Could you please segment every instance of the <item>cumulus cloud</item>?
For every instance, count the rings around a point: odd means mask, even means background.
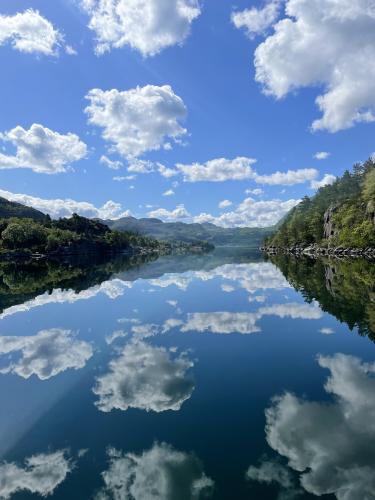
[[[34,124],[27,130],[20,126],[0,134],[0,141],[11,143],[16,149],[16,155],[7,155],[0,152],[0,169],[28,168],[38,173],[53,174],[65,172],[70,164],[86,157],[87,153],[87,145],[81,141],[77,135],[70,133],[63,135],[53,131],[39,124]]]
[[[292,500],[299,497],[303,493],[302,489],[296,486],[294,477],[291,471],[287,467],[276,461],[268,460],[263,460],[259,466],[250,466],[246,473],[246,479],[262,483],[269,485],[273,483],[279,485],[282,489],[282,493],[278,496],[278,500]]]
[[[119,160],[112,160],[105,155],[102,155],[100,158],[100,163],[104,164],[106,166],[111,169],[116,170],[120,169],[123,165]]]
[[[170,211],[164,208],[156,209],[147,213],[148,217],[155,218],[159,218],[168,221],[183,220],[190,217],[190,213],[186,209],[182,203],[174,209]]]
[[[250,166],[257,162],[255,159],[243,157],[239,157],[232,159],[220,158],[208,161],[203,164],[196,163],[190,164],[177,164],[175,168],[183,174],[185,182],[198,182],[202,181],[219,182],[230,180],[239,180],[250,179],[254,177],[254,171]]]
[[[0,373],[5,374],[11,373],[16,374],[23,378],[27,379],[35,374],[39,379],[44,380],[51,378],[68,369],[82,369],[93,354],[92,346],[88,343],[83,341],[78,341],[74,336],[72,331],[55,328],[56,329],[44,330],[33,336],[4,336],[0,337],[0,361],[6,360],[6,366],[0,366]]]
[[[175,195],[175,192],[171,189],[166,190],[163,194],[163,196],[167,196],[167,197]]]
[[[316,153],[315,152],[314,158],[318,160],[325,160],[329,158],[330,154],[329,152],[321,151]]]
[[[297,199],[282,200],[278,199],[263,201],[257,201],[249,197],[242,202],[232,211],[216,216],[206,213],[202,213],[193,218],[194,222],[200,223],[209,222],[224,227],[262,227],[271,226],[275,224],[295,206],[301,201]]]
[[[33,455],[25,460],[24,466],[20,466],[13,462],[4,462],[0,464],[0,497],[6,500],[11,498],[17,493],[26,492],[44,497],[51,495],[54,491],[66,478],[73,468],[74,464],[67,456],[64,450],[53,452]]]
[[[92,89],[86,96],[90,103],[85,110],[88,116],[88,122],[103,129],[102,137],[112,145],[112,150],[127,158],[137,157],[148,151],[157,150],[163,147],[170,147],[168,140],[177,141],[187,132],[178,122],[186,117],[186,108],[181,98],[175,94],[169,85],[160,86],[148,85],[144,87],[138,87],[125,91],[114,89],[106,91],[99,89]]]
[[[134,343],[130,343],[124,347],[120,355],[109,363],[109,372],[97,378],[96,385],[92,391],[100,398],[96,404],[100,411],[109,412],[115,409],[126,410],[130,407],[148,411],[161,412],[169,410],[178,411],[184,402],[189,399],[194,389],[194,383],[188,371],[194,365],[184,353],[173,357],[171,352],[164,348],[150,346],[140,341]]]
[[[254,312],[224,312],[192,313],[188,314],[187,320],[181,327],[181,332],[188,332],[192,331],[225,334],[233,333],[248,334],[260,332],[261,330],[258,323],[263,317],[271,315],[283,318],[314,320],[320,319],[323,315],[321,310],[315,302],[313,305],[293,303],[285,304],[274,304],[270,306],[261,308]]]
[[[374,121],[375,93],[375,41],[373,35],[375,27],[375,13],[373,3],[366,0],[358,0],[354,3],[350,0],[287,0],[285,10],[287,15],[274,25],[274,33],[266,38],[257,48],[255,52],[256,79],[263,87],[265,93],[280,99],[297,88],[316,86],[324,89],[322,94],[317,97],[316,102],[323,116],[313,122],[312,129],[334,132],[351,127],[357,123]]]
[[[260,175],[256,174],[254,179],[257,183],[271,185],[288,185],[288,186],[305,183],[305,182],[314,180],[319,174],[318,170],[314,169],[300,169],[296,170],[289,170],[286,172],[280,172],[278,171],[272,174],[268,175]]]
[[[208,313],[189,313],[187,321],[181,328],[181,332],[190,332],[194,331],[199,332],[208,332],[218,334],[226,334],[233,333],[248,334],[260,332],[260,328],[256,323],[259,318],[256,313],[238,312],[210,312]]]
[[[322,187],[333,184],[336,180],[336,176],[335,176],[331,174],[325,174],[323,178],[320,180],[315,180],[311,181],[310,186],[311,188],[316,190]]]
[[[259,188],[254,188],[256,189],[247,189],[245,190],[245,194],[249,195],[253,194],[252,195],[258,196],[264,194],[264,193],[263,189]]]
[[[24,194],[20,194],[14,193],[0,189],[0,196],[1,196],[11,201],[15,201],[34,208],[48,214],[53,218],[68,217],[75,213],[89,218],[112,219],[116,219],[130,215],[130,211],[123,211],[121,204],[115,202],[111,200],[107,201],[103,206],[98,208],[88,202],[81,202],[69,199],[45,199]]]
[[[109,467],[102,475],[105,485],[98,495],[98,499],[113,499],[118,500],[128,498],[139,500],[144,499],[166,500],[183,499],[193,499],[206,498],[212,491],[214,482],[204,474],[202,462],[194,455],[181,452],[176,450],[166,443],[155,443],[152,448],[139,454],[129,453],[125,454],[112,448],[108,450],[109,458]]]
[[[63,43],[63,37],[59,31],[35,9],[29,9],[23,12],[8,16],[6,15],[0,15],[0,46],[8,44],[14,49],[24,53],[51,56],[56,56],[59,48]]]
[[[229,200],[225,199],[226,200],[222,200],[219,204],[219,208],[224,209],[229,207],[232,206],[233,203]]]
[[[114,48],[121,48],[127,45],[137,50],[144,56],[154,56],[166,48],[178,44],[182,44],[189,34],[192,22],[201,14],[199,0],[81,0],[81,5],[90,16],[89,28],[95,32],[97,44],[96,53],[100,55]]]
[[[320,366],[329,370],[330,374],[324,389],[335,398],[333,402],[314,402],[299,398],[292,394],[287,393],[275,399],[272,405],[266,412],[266,434],[269,445],[281,455],[288,459],[289,466],[300,474],[300,484],[308,492],[317,496],[332,494],[339,500],[355,500],[359,498],[372,498],[375,487],[375,474],[373,466],[375,459],[375,453],[373,445],[375,434],[375,408],[373,395],[375,388],[375,363],[362,363],[358,358],[341,354],[337,354],[331,357],[321,356],[317,359]]]
[[[252,39],[257,35],[264,34],[275,22],[279,16],[280,10],[281,10],[282,0],[272,0],[267,2],[265,6],[261,9],[254,7],[237,12],[232,13],[231,19],[236,28],[241,29],[245,29],[247,35]]]
[[[103,294],[110,299],[115,299],[123,295],[125,291],[131,287],[133,283],[117,279],[113,279],[79,292],[77,292],[71,289],[63,290],[59,288],[55,289],[50,293],[48,291],[24,303],[9,307],[0,315],[0,319],[23,312],[27,312],[37,307],[42,307],[49,304],[59,304],[68,303],[70,304],[80,300],[88,300],[100,294]]]

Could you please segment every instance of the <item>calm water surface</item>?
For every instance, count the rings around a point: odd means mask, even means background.
[[[66,266],[41,263],[19,266],[3,264],[0,270],[0,454],[0,498],[19,498],[172,500],[208,498],[221,499],[311,499],[320,497],[343,500],[375,499],[375,265],[362,261],[318,261],[277,257],[266,261],[260,254],[219,250],[209,255],[165,257],[149,262],[119,260],[104,264]]]

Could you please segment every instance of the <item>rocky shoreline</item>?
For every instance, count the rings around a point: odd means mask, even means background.
[[[371,247],[364,248],[330,247],[324,247],[315,244],[311,245],[298,245],[288,248],[269,246],[260,248],[261,251],[270,254],[275,254],[284,253],[294,255],[296,256],[305,255],[313,257],[325,256],[344,257],[361,257],[375,259],[375,248]]]

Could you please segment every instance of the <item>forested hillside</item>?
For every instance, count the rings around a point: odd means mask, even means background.
[[[375,246],[375,159],[370,159],[365,162],[354,165],[352,172],[347,171],[331,185],[320,188],[312,198],[306,196],[288,215],[275,234],[265,239],[265,246],[269,247],[290,248],[297,245],[305,246],[316,244],[321,246],[362,248]]]

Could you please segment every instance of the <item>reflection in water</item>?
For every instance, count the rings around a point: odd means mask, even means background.
[[[178,411],[185,400],[189,399],[194,389],[194,384],[191,377],[187,372],[195,364],[188,359],[186,353],[175,355],[173,348],[168,350],[162,347],[154,347],[140,341],[127,344],[122,350],[120,356],[109,362],[109,372],[99,377],[93,391],[99,398],[96,404],[99,409],[104,412],[109,412],[114,409],[126,410],[131,407],[149,411],[162,412],[168,410]]]
[[[320,258],[316,260],[308,257],[294,257],[286,255],[270,256],[271,261],[277,265],[294,288],[302,293],[307,301],[317,300],[323,310],[328,312],[343,322],[347,323],[350,329],[358,328],[360,335],[367,335],[375,341],[375,264],[364,259],[341,260],[334,258]]]
[[[97,500],[111,499],[116,500],[132,499],[137,500],[197,500],[201,498],[207,498],[211,495],[214,483],[205,474],[200,460],[193,455],[181,452],[164,443],[156,443],[152,448],[138,455],[130,453],[125,454],[113,449],[109,449],[109,468],[102,474],[105,486],[97,496]]]
[[[74,465],[70,458],[68,458],[65,449],[51,453],[39,454],[27,458],[23,467],[13,463],[3,462],[0,466],[0,498],[4,499],[8,499],[18,492],[25,491],[45,497],[53,493],[56,488],[64,481],[69,472],[73,469]]]
[[[276,461],[268,460],[263,460],[258,467],[250,466],[246,473],[246,478],[251,481],[254,481],[268,485],[276,484],[281,490],[276,500],[292,500],[300,496],[303,492],[301,488],[296,483],[295,477],[288,467]]]
[[[331,357],[318,356],[319,366],[329,369],[330,375],[325,385],[325,390],[336,397],[334,402],[329,404],[309,401],[288,393],[274,399],[272,406],[266,410],[266,434],[269,445],[282,456],[287,458],[290,468],[301,473],[300,482],[305,491],[319,496],[332,493],[340,500],[370,499],[375,497],[375,377],[375,363],[363,363],[358,358],[341,354],[337,354]],[[251,467],[248,472],[248,478],[265,481],[265,472],[272,472],[269,465],[262,464],[259,468]],[[272,478],[288,490],[291,488],[290,476],[280,469]]]
[[[35,374],[39,379],[44,380],[48,379],[68,369],[82,369],[93,354],[93,349],[91,345],[84,341],[78,341],[71,330],[56,329],[44,330],[33,336],[0,336],[0,361],[6,362],[6,366],[0,367],[0,373],[4,374],[11,373],[16,374],[26,379]]]

